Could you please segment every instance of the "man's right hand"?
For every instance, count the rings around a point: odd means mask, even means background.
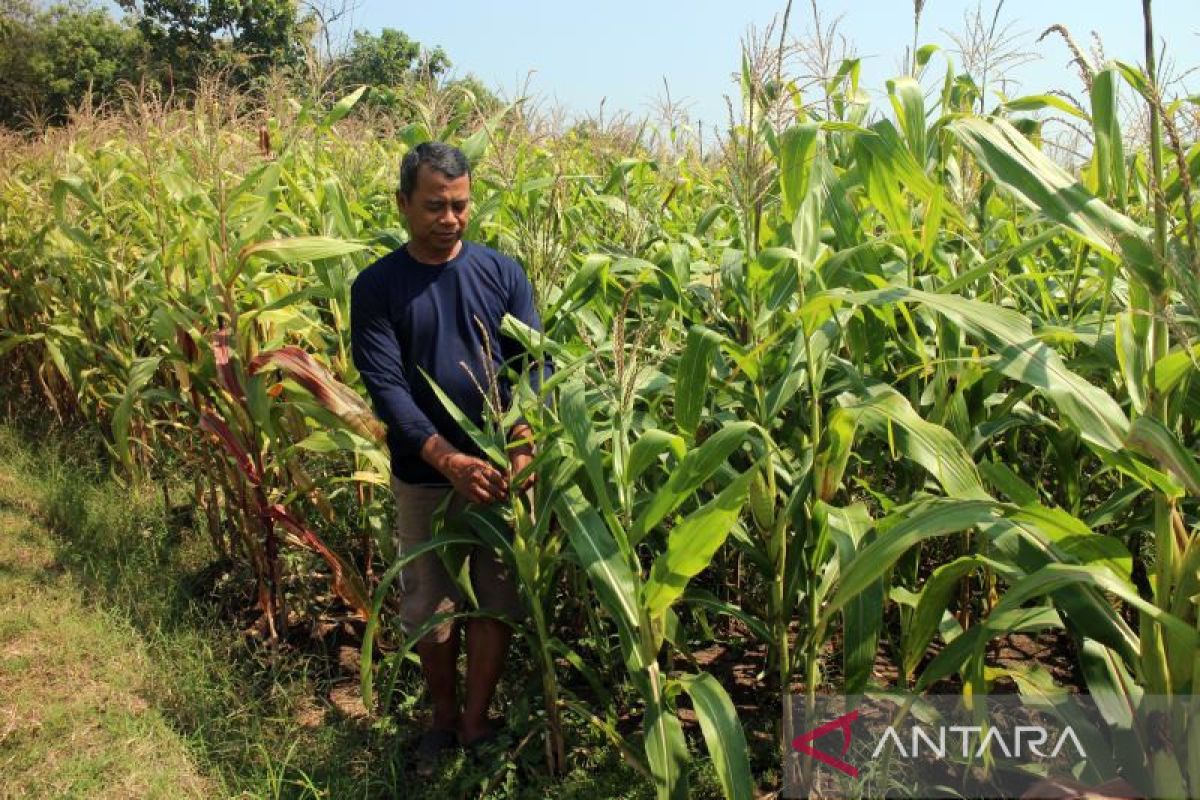
[[[483,504],[492,503],[506,498],[508,489],[504,475],[487,461],[461,452],[442,437],[436,434],[427,439],[421,450],[422,458],[445,476],[457,492],[473,502]]]

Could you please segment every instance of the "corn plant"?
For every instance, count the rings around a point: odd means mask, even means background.
[[[684,796],[691,757],[678,711],[689,701],[725,794],[741,798],[755,789],[744,733],[727,691],[693,662],[693,642],[725,639],[707,621],[714,614],[767,653],[758,673],[764,694],[871,689],[880,657],[895,665],[899,683],[921,691],[955,675],[978,693],[1004,678],[1031,695],[1058,691],[1035,671],[994,663],[987,644],[1000,633],[1060,631],[1076,656],[1082,681],[1123,741],[1153,741],[1131,708],[1194,693],[1196,640],[1197,356],[1196,150],[1184,122],[1196,101],[1165,99],[1151,48],[1142,66],[1078,58],[1086,92],[995,99],[981,76],[970,76],[914,40],[907,75],[888,82],[883,106],[872,110],[853,58],[802,96],[779,62],[748,53],[719,157],[659,149],[637,126],[582,124],[551,134],[521,102],[485,118],[461,114],[462,96],[407,98],[407,118],[362,114],[363,89],[327,104],[273,98],[252,108],[235,95],[205,90],[187,107],[156,106],[143,96],[125,115],[16,146],[0,162],[0,370],[14,397],[68,422],[93,424],[125,480],[158,482],[169,506],[186,497],[215,554],[245,562],[265,625],[282,628],[284,565],[302,555],[330,576],[340,607],[369,620],[361,670],[366,695],[388,697],[413,636],[374,664],[399,566],[387,528],[388,460],[348,353],[348,287],[370,258],[404,244],[392,201],[396,163],[410,146],[433,135],[459,142],[475,166],[471,237],[521,257],[536,288],[545,336],[506,323],[505,332],[557,367],[538,393],[514,371],[518,402],[472,433],[501,466],[514,413],[526,415],[538,446],[534,493],[446,521],[430,545],[456,573],[465,546],[495,546],[514,566],[530,616],[520,629],[539,690],[548,771],[567,768],[572,718],[597,727],[662,797]],[[1194,795],[1199,766],[1158,748],[1138,776],[1165,795]],[[1044,114],[1065,115],[1093,145],[1072,169],[1048,156]],[[1126,94],[1147,104],[1147,144],[1129,139],[1118,114]],[[628,712],[642,715],[639,742],[617,730]],[[585,691],[561,679],[568,668],[584,678]],[[1186,719],[1173,740],[1196,736]]]

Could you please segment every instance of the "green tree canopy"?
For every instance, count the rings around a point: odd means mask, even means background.
[[[156,65],[173,86],[193,86],[198,76],[211,69],[227,70],[235,82],[247,82],[275,68],[295,65],[302,56],[302,27],[295,0],[118,0],[119,5],[131,14],[148,47]]]
[[[451,100],[450,106],[442,111],[452,118],[463,120],[477,113],[490,113],[500,107],[499,99],[473,75],[447,80],[452,63],[441,46],[429,50],[403,32],[385,27],[378,34],[355,30],[351,46],[336,61],[336,70],[332,88],[342,94],[357,86],[365,84],[383,90],[371,93],[369,102],[418,118],[428,116],[431,111],[431,96]]]
[[[214,72],[245,89],[272,70],[299,65],[304,53],[304,43],[314,35],[316,16],[298,17],[296,0],[116,0],[129,14],[119,21],[92,0],[63,0],[45,8],[34,0],[0,0],[0,125],[17,128],[32,122],[58,122],[90,92],[96,101],[112,101],[121,82],[150,82],[180,90],[193,89],[202,76]],[[386,28],[375,34],[357,30],[347,51],[334,58],[333,83],[323,88],[343,93],[363,83],[382,88],[372,101],[405,114],[465,119],[475,113],[490,113],[500,101],[474,76],[447,80],[451,62],[443,48],[426,49],[402,31]],[[306,77],[296,69],[293,79]]]
[[[30,119],[59,120],[90,91],[98,100],[113,96],[119,81],[136,79],[141,46],[137,31],[116,21],[105,11],[75,0],[40,10],[27,0],[3,0],[0,4],[0,93],[0,123],[11,125]]]
[[[425,52],[421,45],[403,32],[392,28],[384,28],[377,34],[361,31],[354,31],[352,45],[339,62],[338,84],[344,87],[364,84],[393,87],[401,85],[416,77],[435,78],[446,72],[452,64],[441,47]]]

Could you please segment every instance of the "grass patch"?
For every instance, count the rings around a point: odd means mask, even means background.
[[[168,716],[149,702],[154,687],[145,678],[154,671],[140,636],[123,618],[83,601],[77,579],[59,563],[52,537],[31,512],[37,508],[37,488],[26,476],[0,465],[0,695],[6,699],[0,714],[0,769],[5,774],[0,797],[210,797],[215,786],[199,771],[183,738],[173,728]]]
[[[474,798],[651,797],[653,793],[598,734],[579,723],[569,731],[571,773],[555,781],[545,775],[537,736],[519,754],[476,763],[459,754],[432,779],[418,778],[409,760],[425,720],[421,680],[415,666],[401,675],[394,714],[384,719],[368,716],[358,700],[358,683],[337,666],[355,651],[273,653],[247,641],[212,595],[211,581],[200,580],[214,559],[206,536],[178,514],[164,514],[161,493],[149,486],[131,489],[113,480],[85,434],[32,435],[0,424],[0,695],[16,698],[0,716],[0,764],[7,773],[0,796],[157,797],[161,796]],[[521,729],[538,700],[528,692],[527,661],[522,653],[510,661],[497,704]],[[701,761],[694,796],[717,796],[710,765]]]

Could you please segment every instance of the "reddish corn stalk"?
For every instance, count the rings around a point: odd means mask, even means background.
[[[304,525],[303,522],[282,505],[276,503],[267,507],[266,516],[273,521],[278,522],[288,534],[291,543],[319,554],[330,567],[332,587],[336,594],[355,610],[357,616],[364,620],[369,617],[367,591],[360,578],[349,564],[323,542],[320,537]]]

